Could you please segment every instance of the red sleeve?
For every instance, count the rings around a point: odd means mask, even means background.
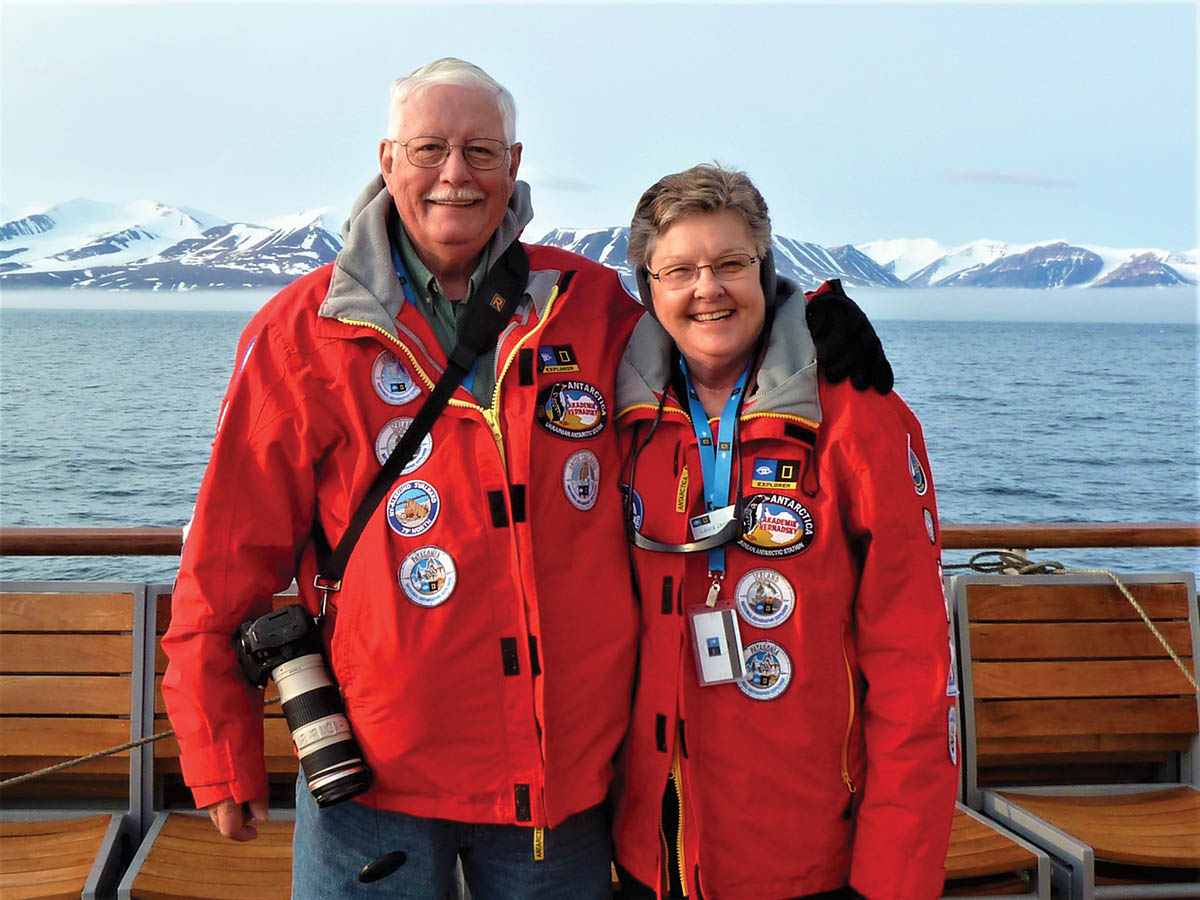
[[[162,642],[169,661],[163,681],[163,697],[181,748],[181,768],[199,808],[229,797],[241,803],[268,793],[263,755],[262,693],[247,682],[237,663],[232,640],[240,622],[270,610],[272,595],[291,584],[298,554],[311,528],[315,491],[314,461],[320,457],[312,435],[322,430],[312,420],[313,404],[302,405],[296,355],[269,324],[258,328],[252,322],[239,344],[237,367],[226,393],[213,447],[184,544],[180,570],[173,593],[171,622]]]
[[[853,392],[846,384],[829,388],[829,393],[849,404],[842,462],[850,489],[846,526],[866,546],[855,612],[857,660],[866,683],[863,717],[867,767],[856,824],[849,884],[870,900],[932,900],[942,893],[945,859],[958,785],[957,749],[950,751],[958,729],[950,724],[954,698],[948,694],[949,626],[939,573],[940,537],[932,479],[920,424],[898,397]]]

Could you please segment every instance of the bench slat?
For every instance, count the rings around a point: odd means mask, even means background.
[[[41,633],[37,634],[0,635],[0,671],[6,674],[37,673],[83,674],[88,673],[115,673],[130,674],[132,665],[132,643],[130,635],[100,634],[69,635]]]
[[[1192,688],[1171,659],[1158,660],[1104,660],[989,662],[974,662],[971,667],[976,700],[1029,698],[1180,695],[1191,694]],[[1194,671],[1190,656],[1182,660],[1189,670]]]
[[[0,628],[7,632],[58,632],[131,631],[133,626],[133,595],[126,593],[103,594],[99,593],[72,594],[68,593],[6,593],[0,593]]]
[[[50,717],[4,717],[0,723],[0,757],[18,756],[52,758],[85,755],[130,741],[131,729],[129,719],[99,718],[89,719]],[[128,757],[128,751],[124,751],[119,756]]]
[[[1,675],[0,680],[0,707],[5,713],[0,719],[0,727],[6,727],[6,718],[11,715],[56,715],[72,717],[129,715],[131,699],[131,677],[123,675]]]
[[[1199,724],[1196,701],[1188,697],[1166,698],[1120,698],[997,700],[975,704],[976,732],[981,740],[1004,738],[1058,735],[1133,734],[1145,733],[1190,735],[1196,733]]]
[[[1037,867],[1037,858],[1033,853],[1016,843],[1007,836],[972,817],[960,809],[956,809],[954,817],[946,861],[947,879],[969,878],[1007,873]]]
[[[989,583],[972,583],[967,586],[970,621],[1141,620],[1139,615],[1112,583],[1091,585],[1085,584],[1059,583],[1050,585],[1004,585]],[[1126,585],[1152,620],[1173,619],[1186,621],[1188,617],[1187,585],[1183,583],[1146,583]]]
[[[1088,658],[1167,658],[1166,651],[1141,620],[1135,622],[973,623],[970,627],[971,655],[976,661],[989,660]],[[1155,624],[1173,650],[1180,656],[1191,656],[1191,638],[1189,624],[1185,621],[1168,621]]]

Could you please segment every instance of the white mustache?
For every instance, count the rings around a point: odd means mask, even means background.
[[[428,201],[437,202],[466,202],[486,199],[486,195],[480,191],[467,188],[461,189],[453,189],[427,194],[424,199]]]

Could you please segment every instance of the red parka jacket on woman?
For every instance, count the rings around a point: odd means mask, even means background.
[[[741,411],[732,483],[743,498],[742,539],[726,547],[726,572],[719,599],[736,604],[749,681],[700,687],[686,612],[704,601],[711,583],[707,555],[633,551],[642,615],[639,673],[631,728],[619,770],[615,836],[618,861],[642,882],[655,886],[668,865],[691,895],[713,900],[780,900],[850,884],[871,900],[914,900],[939,897],[958,776],[947,610],[939,578],[939,540],[934,492],[920,425],[898,396],[854,391],[848,381],[833,386],[819,379],[801,294],[781,304],[755,384]],[[685,408],[670,391],[654,434],[636,459],[631,516],[644,537],[675,545],[690,540],[688,518],[703,511],[703,485],[696,438]],[[660,405],[674,346],[659,324],[646,316],[635,329],[618,378],[617,415],[626,455],[646,438]],[[668,779],[680,786],[679,828],[660,829]]]
[[[608,269],[561,250],[527,245],[531,270],[525,295],[496,352],[497,388],[489,409],[460,386],[390,497],[376,510],[354,550],[324,634],[351,725],[377,780],[361,802],[422,817],[549,827],[605,799],[614,755],[627,725],[637,625],[621,526],[618,447],[612,417],[615,373],[621,349],[640,311]],[[386,455],[447,365],[444,353],[420,312],[405,300],[386,230],[394,203],[378,178],[337,260],[285,288],[254,317],[242,337],[173,597],[164,697],[181,745],[183,773],[199,805],[265,796],[261,694],[241,677],[230,640],[241,621],[269,610],[270,598],[296,577],[302,603],[318,608],[311,534],[314,516],[335,545]],[[526,187],[519,182],[507,218],[486,252],[493,263],[530,217]]]

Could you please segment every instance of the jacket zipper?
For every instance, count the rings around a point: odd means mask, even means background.
[[[684,849],[684,813],[682,795],[682,777],[678,743],[676,743],[667,788],[674,793],[676,804],[676,827],[673,841],[665,833],[664,824],[660,817],[660,836],[667,851],[666,861],[668,892],[673,894],[677,878],[680,893],[684,897],[688,897]]]
[[[856,785],[849,772],[848,763],[849,746],[856,710],[856,703],[853,674],[845,647],[846,626],[843,622],[841,639],[844,665],[846,670],[849,701],[849,710],[841,754],[841,774],[844,783],[852,799],[857,790]]]

